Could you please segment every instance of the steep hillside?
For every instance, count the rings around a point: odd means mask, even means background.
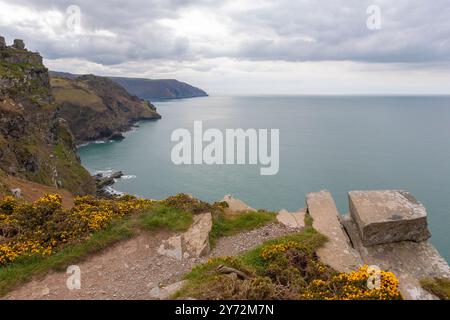
[[[100,139],[120,138],[122,132],[130,128],[137,120],[153,120],[161,118],[152,104],[128,93],[124,88],[107,78],[90,75],[85,75],[74,79],[64,78],[52,77],[51,82],[52,91],[59,108],[59,115],[66,120],[78,143]]]
[[[48,71],[43,65],[41,56],[37,53],[29,52],[21,40],[15,40],[13,46],[5,46],[4,38],[0,37],[0,173],[0,177],[6,175],[19,177],[39,183],[60,188],[65,188],[74,193],[81,194],[91,193],[95,191],[95,185],[89,174],[81,165],[75,150],[74,140],[66,121],[58,116],[57,107],[51,93]]]
[[[208,94],[203,90],[180,81],[173,79],[149,79],[137,78],[115,77],[109,77],[109,78],[123,87],[129,92],[143,99],[150,100],[176,99],[209,96]],[[79,75],[63,72],[50,71],[50,76],[55,77],[73,79],[77,78]]]
[[[111,79],[121,85],[130,92],[144,99],[177,99],[208,96],[206,92],[196,87],[194,87],[186,83],[173,79],[148,79],[130,78],[112,77]]]

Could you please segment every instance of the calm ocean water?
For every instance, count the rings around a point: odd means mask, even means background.
[[[295,210],[305,206],[304,197],[307,192],[327,189],[332,192],[341,213],[348,213],[347,191],[361,189],[407,189],[427,207],[433,243],[450,262],[450,97],[354,97],[272,96],[268,97],[212,97],[160,102],[155,104],[163,119],[156,122],[143,122],[136,131],[128,133],[124,141],[84,146],[79,151],[83,164],[92,172],[111,169],[123,171],[130,179],[118,181],[114,188],[133,194],[158,199],[181,192],[190,193],[204,200],[211,201],[219,200],[226,194],[231,194],[258,208]],[[192,129],[195,120],[202,120],[205,128],[217,128],[223,130],[227,128],[280,128],[280,170],[276,176],[259,176],[259,166],[241,165],[191,165],[177,166],[171,163],[170,154],[174,143],[170,141],[172,130],[179,128]]]

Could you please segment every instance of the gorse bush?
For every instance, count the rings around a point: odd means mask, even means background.
[[[237,257],[215,258],[210,260],[206,263],[195,267],[185,278],[190,281],[175,297],[191,297],[201,299],[282,299],[353,300],[376,299],[386,300],[395,299],[402,299],[398,290],[398,281],[392,272],[380,271],[379,286],[372,289],[368,287],[368,280],[373,275],[367,265],[358,270],[348,273],[339,273],[319,261],[315,252],[323,244],[326,239],[311,228],[307,228],[305,232],[270,241]],[[236,269],[237,273],[222,274],[222,265]],[[242,271],[247,277],[238,276]]]
[[[72,209],[66,211],[62,207],[62,201],[60,195],[46,195],[32,203],[26,203],[9,196],[0,201],[0,265],[10,263],[19,258],[37,254],[44,255],[50,255],[59,247],[69,243],[79,242],[87,238],[93,232],[106,228],[114,219],[123,217],[139,210],[149,208],[154,202],[127,196],[115,199],[100,199],[90,196],[76,198]]]

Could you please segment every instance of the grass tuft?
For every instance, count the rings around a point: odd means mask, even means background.
[[[150,230],[163,229],[167,229],[173,231],[183,231],[189,228],[193,221],[193,214],[189,212],[176,208],[169,207],[162,205],[152,208],[149,212],[145,213],[140,216],[140,225],[143,229]]]
[[[219,237],[229,236],[245,231],[250,230],[261,227],[269,223],[273,222],[276,218],[276,214],[274,213],[260,210],[256,212],[250,212],[242,213],[234,215],[228,215],[221,213],[214,219],[212,229],[210,235],[210,241],[213,246],[215,242]]]
[[[442,278],[432,278],[428,279],[424,279],[420,281],[421,284],[424,289],[434,294],[442,300],[450,300],[450,279]]]

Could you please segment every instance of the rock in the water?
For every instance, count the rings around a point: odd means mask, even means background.
[[[16,49],[24,50],[25,49],[25,45],[23,40],[19,39],[15,39],[13,43],[13,46],[12,47]]]
[[[227,213],[238,213],[252,211],[252,212],[256,212],[257,210],[249,206],[241,200],[237,199],[230,195],[225,195],[222,201],[226,202],[228,204],[228,208],[226,210]]]
[[[118,132],[116,132],[112,134],[109,138],[111,140],[115,141],[119,141],[125,139],[125,138],[122,133]]]
[[[209,254],[210,250],[209,236],[212,226],[212,216],[210,212],[205,213],[194,215],[194,221],[190,228],[183,234],[183,241],[185,245],[187,252],[194,256],[199,257]]]
[[[157,251],[160,255],[164,255],[175,259],[180,260],[183,258],[182,247],[182,237],[180,236],[174,236],[166,240],[164,240],[160,246]]]
[[[155,299],[164,300],[168,299],[180,289],[183,287],[186,282],[187,281],[183,280],[169,285],[165,287],[160,288],[162,287],[157,286],[153,288],[150,292],[150,294],[151,298]]]
[[[304,219],[305,217],[305,209],[302,209],[297,212],[292,213],[287,211],[288,210],[281,209],[283,210],[280,210],[277,216],[277,220],[284,225],[290,228],[296,229],[300,229],[305,227]]]
[[[350,213],[358,227],[363,244],[366,246],[389,243],[408,240],[419,242],[428,239],[431,235],[427,226],[427,215],[425,207],[412,196],[409,192],[394,190],[378,190],[376,191],[353,191],[349,192],[349,197]]]

